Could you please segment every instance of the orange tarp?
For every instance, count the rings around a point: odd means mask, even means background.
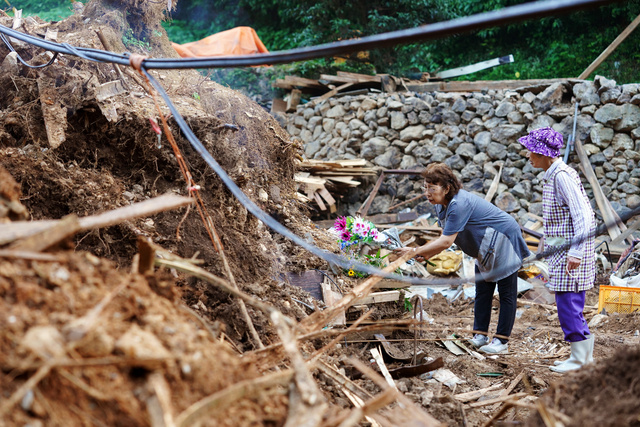
[[[175,43],[171,44],[181,57],[203,57],[214,56],[241,55],[263,53],[268,53],[267,49],[260,39],[254,29],[250,27],[238,27],[212,35],[200,40],[180,45]]]

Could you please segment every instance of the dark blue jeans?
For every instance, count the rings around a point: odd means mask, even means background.
[[[497,284],[500,304],[499,316],[496,333],[502,342],[506,342],[511,333],[515,319],[517,304],[517,271],[507,277],[496,282],[485,282],[482,278],[476,266],[476,294],[474,306],[474,330],[482,332],[488,333],[491,317],[493,295]]]

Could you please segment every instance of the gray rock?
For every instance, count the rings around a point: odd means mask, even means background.
[[[360,108],[361,108],[365,111],[369,112],[370,111],[374,111],[377,107],[377,102],[370,98],[365,98],[361,103]]]
[[[467,135],[471,136],[472,137],[476,137],[477,134],[482,131],[485,130],[484,123],[480,118],[473,118],[469,123],[467,126],[466,131]]]
[[[532,103],[533,108],[539,113],[543,113],[551,109],[555,105],[557,105],[561,103],[563,95],[566,91],[564,84],[558,82],[551,85],[546,89],[542,92],[537,95],[536,96]]]
[[[391,100],[387,102],[387,107],[391,110],[401,110],[404,105],[403,103],[398,101],[392,100]]]
[[[618,186],[618,189],[628,194],[636,194],[640,193],[640,188],[630,183],[626,182]]]
[[[311,141],[305,145],[305,154],[307,158],[312,159],[315,154],[319,152],[322,147],[321,141],[317,140],[313,140]]]
[[[495,128],[491,130],[491,136],[492,140],[499,142],[503,144],[507,144],[515,141],[518,137],[523,135],[524,129],[524,125],[504,125]]]
[[[337,105],[326,112],[325,117],[330,118],[342,118],[346,115],[346,111],[342,105],[340,104]]]
[[[482,152],[485,151],[492,140],[491,136],[491,132],[485,131],[477,134],[474,138],[474,143],[478,151]]]
[[[474,156],[473,161],[475,164],[482,165],[490,161],[490,159],[488,155],[484,152],[480,152]]]
[[[604,91],[600,95],[600,99],[602,104],[615,103],[617,103],[618,98],[622,95],[622,93],[619,89],[615,88]]]
[[[473,163],[469,163],[464,166],[461,171],[461,176],[464,181],[468,181],[475,178],[483,178],[484,174],[482,168],[478,165]]]
[[[530,200],[532,194],[532,185],[530,181],[520,181],[514,185],[511,191],[514,196],[520,199]]]
[[[384,153],[376,157],[372,161],[373,163],[382,167],[390,169],[394,169],[398,167],[402,160],[403,156],[400,151],[397,147],[391,146],[393,147],[388,148]]]
[[[514,112],[510,112],[507,116],[509,123],[514,124],[523,124],[524,122],[524,118],[523,116],[520,112],[516,111],[512,111]]]
[[[392,202],[392,196],[379,194],[374,199],[369,209],[368,214],[371,215],[381,213],[387,213]]]
[[[463,186],[466,191],[482,194],[484,192],[484,188],[483,181],[481,178],[474,178],[466,182],[465,182]]]
[[[383,155],[385,151],[390,145],[390,143],[386,138],[376,137],[362,143],[362,147],[361,156],[367,160],[371,160],[378,156]]]
[[[501,181],[511,187],[520,181],[523,173],[520,169],[513,167],[505,167],[502,174]]]
[[[595,75],[597,76],[594,79],[594,83],[599,92],[600,92],[617,87],[616,86],[616,81],[611,79],[608,79],[603,76],[599,75]]]
[[[431,157],[431,161],[436,162],[443,162],[448,158],[452,156],[453,156],[453,154],[449,149],[442,147],[434,147],[430,149]],[[415,149],[414,152],[415,154]]]
[[[605,164],[607,160],[604,154],[605,153],[600,152],[595,154],[589,158],[590,162],[594,165],[601,165]]]
[[[640,195],[636,194],[630,194],[632,195],[628,195],[626,200],[627,206],[628,207],[632,209],[634,209],[640,206]]]
[[[507,151],[504,145],[496,142],[491,142],[487,147],[486,152],[489,157],[494,160],[501,160],[507,158]]]
[[[529,207],[529,211],[530,213],[535,215],[540,216],[542,215],[543,204],[539,202],[533,202],[535,203],[531,203]]]
[[[504,192],[497,195],[495,199],[495,205],[502,210],[506,212],[513,212],[519,210],[520,206],[518,201],[514,195],[509,192]]]
[[[456,154],[444,160],[444,163],[448,165],[452,170],[461,170],[466,164],[466,162],[458,155]]]
[[[460,122],[460,116],[456,113],[452,111],[444,111],[442,115],[442,122],[449,125],[458,125]]]
[[[604,124],[605,126],[612,127],[617,124],[622,120],[622,111],[620,107],[614,104],[606,104],[598,109],[594,114],[594,119],[598,122]]]
[[[467,108],[467,103],[463,98],[459,98],[454,101],[454,102],[451,108],[453,112],[457,113],[461,113],[465,111]]]
[[[486,102],[481,102],[476,108],[476,113],[481,116],[486,114],[492,109],[492,105],[490,103]]]
[[[402,169],[411,169],[418,165],[416,158],[410,155],[405,154],[402,158],[399,168]],[[397,194],[400,195],[400,193]]]
[[[432,141],[434,146],[447,146],[449,141],[449,137],[443,133],[438,133],[433,137]]]
[[[632,96],[630,103],[634,105],[639,105],[640,103],[640,94],[639,94]]]
[[[455,152],[461,157],[464,159],[471,159],[477,154],[477,150],[475,145],[471,143],[461,143],[457,148]]]
[[[620,121],[614,125],[614,130],[619,131],[630,131],[640,126],[640,106],[630,104],[626,104],[619,107],[621,112],[622,116]]]
[[[461,121],[467,123],[469,122],[476,117],[476,113],[470,110],[465,110],[465,111],[461,113],[460,117]]]
[[[510,102],[506,101],[503,101],[503,102],[499,104],[497,108],[495,110],[495,116],[500,117],[505,117],[510,113],[514,111],[515,111],[515,105]]]
[[[352,119],[348,124],[349,128],[352,130],[359,130],[364,131],[368,130],[366,125],[365,124],[365,123],[360,120],[356,119]],[[365,129],[360,129],[363,128]]]
[[[540,115],[536,117],[535,118],[529,126],[528,125],[527,131],[529,131],[540,128],[545,127],[553,127],[553,125],[557,122],[547,115]]]
[[[599,148],[603,149],[610,145],[611,141],[613,140],[614,132],[612,128],[606,127],[601,123],[597,123],[591,128],[590,135],[591,142],[598,146]]]
[[[410,126],[400,132],[399,139],[406,142],[423,138],[423,133],[426,129],[424,125],[419,125],[415,126]]]
[[[626,150],[632,150],[635,148],[635,144],[629,135],[622,133],[617,133],[613,138],[611,145],[613,149],[617,151]]]
[[[408,120],[406,116],[402,112],[394,111],[390,113],[391,118],[390,121],[390,125],[392,129],[400,130],[405,128],[408,124]]]

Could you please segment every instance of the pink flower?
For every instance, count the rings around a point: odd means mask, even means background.
[[[341,232],[345,230],[346,228],[346,217],[338,217],[335,221],[333,227],[334,230],[338,232]]]

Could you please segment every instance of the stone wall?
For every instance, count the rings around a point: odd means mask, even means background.
[[[504,168],[495,204],[524,222],[528,213],[541,214],[542,170],[532,168],[525,156],[526,152],[516,139],[534,128],[550,126],[563,134],[566,142],[572,130],[575,101],[579,105],[576,133],[583,145],[605,194],[619,215],[640,204],[640,84],[617,85],[615,81],[599,76],[593,81],[571,80],[564,82],[517,89],[466,93],[435,92],[428,93],[400,92],[334,97],[314,107],[299,105],[296,112],[286,117],[286,128],[293,138],[303,141],[307,158],[325,160],[364,158],[374,165],[389,169],[421,168],[431,162],[445,162],[458,174],[467,190],[484,196],[501,164]],[[369,213],[384,212],[389,206],[419,195],[421,182],[419,178],[396,175],[387,178]],[[354,213],[361,201],[353,200],[352,204],[343,205],[342,213]],[[571,153],[568,163],[579,171],[577,154]],[[424,198],[417,208],[425,213],[431,210]],[[587,181],[582,179],[595,208],[592,191]]]

